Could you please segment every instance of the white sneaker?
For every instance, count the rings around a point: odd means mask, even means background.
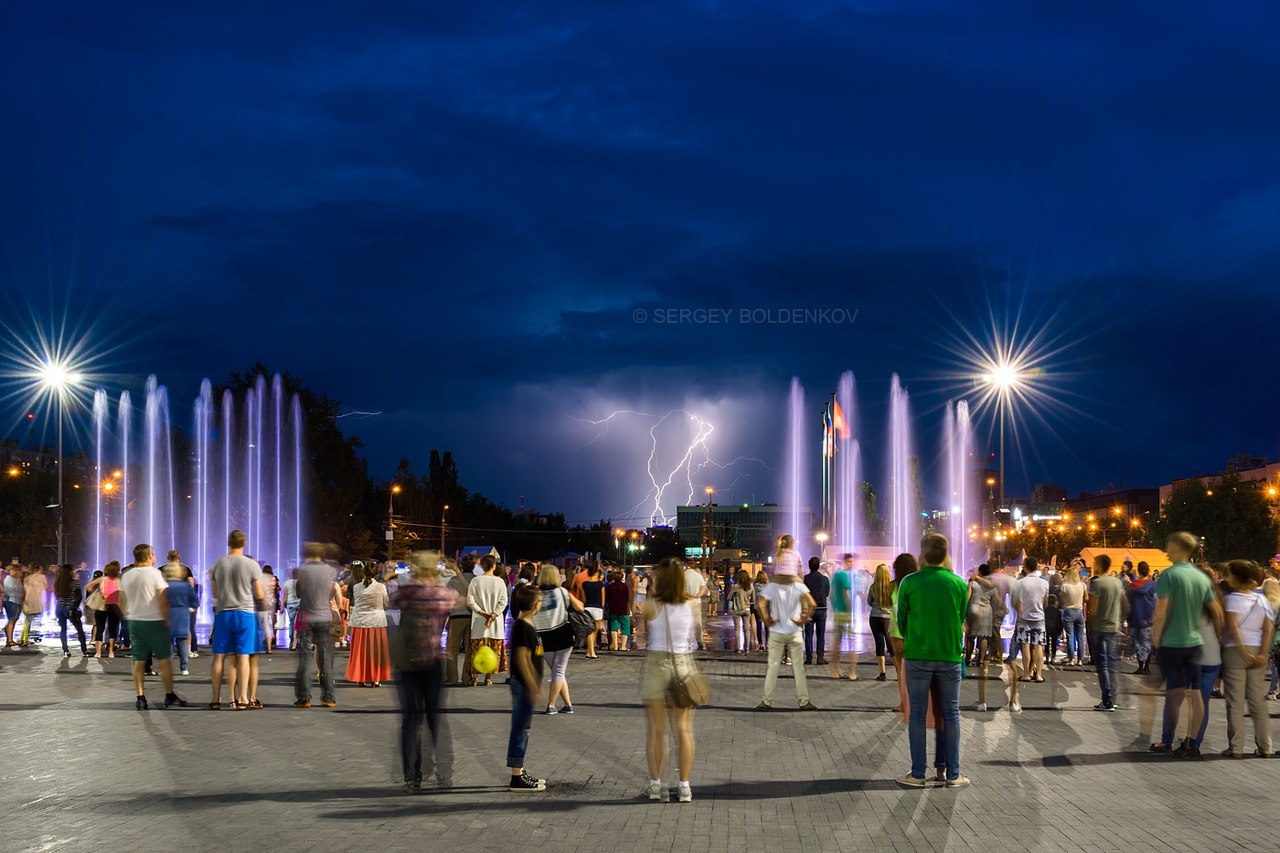
[[[1014,703],[1009,706],[1009,711],[1012,713],[1022,713],[1022,706],[1018,703]]]
[[[969,706],[969,710],[980,712],[984,712],[988,710],[986,703],[982,702],[971,704],[973,705]]]
[[[693,801],[691,787],[687,784],[682,783],[678,786],[677,791],[678,802],[683,803],[688,803]]]
[[[183,676],[189,676],[189,670],[185,668],[184,668],[182,669],[181,669],[179,674]]]
[[[654,782],[647,785],[646,792],[648,799],[652,801],[661,801],[663,792],[661,782]]]

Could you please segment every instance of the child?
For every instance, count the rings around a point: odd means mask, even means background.
[[[1047,651],[1046,660],[1052,665],[1058,651],[1060,639],[1063,630],[1062,610],[1055,590],[1048,595],[1045,607],[1045,624],[1047,643]]]
[[[518,618],[513,624],[511,643],[513,663],[510,681],[513,702],[507,761],[511,774],[508,790],[515,792],[540,792],[546,790],[546,780],[533,778],[523,770],[533,709],[541,700],[541,679],[543,672],[543,651],[541,642],[532,622],[533,615],[541,608],[541,590],[533,585],[518,586],[513,593],[513,608],[518,614]]]

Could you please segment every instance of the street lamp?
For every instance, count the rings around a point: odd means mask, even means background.
[[[63,425],[67,392],[80,382],[80,376],[63,363],[55,361],[50,361],[42,364],[37,374],[40,384],[57,398],[57,461],[58,475],[57,512],[57,562],[60,566],[65,562],[64,525],[64,496]]]
[[[1005,462],[1004,441],[1006,422],[1009,417],[1011,398],[1023,381],[1025,374],[1016,363],[1003,359],[991,363],[985,375],[979,378],[988,387],[997,400],[999,424],[999,461],[1000,465],[999,486],[999,496],[1001,509],[1005,502]]]
[[[441,524],[441,553],[443,557],[447,558],[447,552],[445,548],[446,538],[446,514],[450,507],[447,503],[442,507]]]

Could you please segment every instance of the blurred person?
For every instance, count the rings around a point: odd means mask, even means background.
[[[339,594],[336,568],[323,559],[326,552],[326,546],[316,542],[305,542],[302,548],[303,563],[293,571],[299,603],[295,637],[298,657],[295,673],[295,708],[311,708],[311,667],[313,662],[318,668],[323,707],[336,706],[333,666],[334,648],[333,644],[334,606]]]
[[[847,654],[850,659],[849,664],[848,678],[853,681],[858,680],[857,669],[858,660],[856,651],[853,647],[853,576],[854,554],[847,553],[842,556],[842,567],[836,570],[831,579],[830,596],[830,605],[834,623],[833,640],[832,677],[838,679],[845,678],[844,661]]]
[[[600,569],[596,564],[592,564],[587,567],[586,575],[580,585],[582,599],[585,610],[594,622],[595,630],[587,637],[586,648],[586,658],[590,660],[597,660],[596,648],[598,636],[603,627],[605,603],[605,586]]]
[[[693,801],[690,780],[695,751],[693,727],[694,709],[676,707],[669,699],[676,682],[694,669],[693,659],[695,622],[689,605],[687,588],[679,562],[671,557],[660,562],[653,572],[650,597],[645,606],[647,622],[650,626],[650,640],[645,659],[641,690],[646,716],[646,754],[649,776],[646,795],[650,801],[662,801],[664,793],[661,779],[666,751],[665,723],[669,718],[677,743],[677,802],[686,803]]]
[[[1129,613],[1129,604],[1122,581],[1110,573],[1111,559],[1107,554],[1098,554],[1093,561],[1093,576],[1089,585],[1087,598],[1094,652],[1094,659],[1102,701],[1093,710],[1109,712],[1117,710],[1119,633],[1123,618]]]
[[[622,570],[614,569],[610,574],[610,580],[605,589],[611,652],[627,652],[631,635],[631,612],[633,605],[632,590],[624,580]]]
[[[993,630],[989,647],[993,657],[1002,659],[1006,656],[1002,632],[1004,621],[1012,609],[1012,595],[1016,579],[1009,575],[1005,566],[997,560],[991,562],[991,573],[990,577],[997,590],[996,598],[1004,615],[997,621],[993,621]],[[1009,649],[1009,662],[1011,662],[1015,647],[1011,641]]]
[[[118,562],[112,561],[102,570],[96,570],[84,589],[87,605],[93,610],[94,627],[92,636],[95,648],[94,657],[102,658],[102,643],[107,642],[109,651],[114,658],[114,635],[108,631],[108,609],[104,584],[106,579],[105,569],[114,567],[118,573]]]
[[[1150,575],[1150,568],[1147,562],[1139,561],[1136,567],[1136,578],[1127,586],[1126,594],[1128,598],[1130,614],[1129,618],[1130,646],[1137,660],[1137,668],[1133,674],[1138,675],[1150,674],[1150,661],[1152,649],[1152,625],[1156,603],[1156,586]]]
[[[734,645],[738,654],[745,655],[753,648],[754,633],[751,622],[751,613],[754,607],[754,590],[749,573],[741,569],[737,575],[735,583],[729,599],[729,606],[733,627]]]
[[[446,583],[455,594],[457,602],[450,616],[447,627],[446,658],[446,684],[462,686],[463,681],[458,662],[460,657],[465,658],[469,648],[472,614],[467,602],[468,588],[474,576],[468,571],[464,571],[450,560],[445,560],[445,574],[449,575]]]
[[[25,618],[20,639],[20,646],[30,645],[30,631],[33,621],[44,612],[44,597],[48,588],[48,584],[45,572],[38,567],[34,567],[27,571],[23,580],[24,591],[22,609]]]
[[[768,629],[765,618],[759,611],[758,607],[752,611],[756,634],[756,650],[762,652],[767,649]],[[762,567],[755,576],[753,584],[753,600],[757,605],[769,583],[769,576]]]
[[[533,621],[536,613],[540,612],[544,593],[540,587],[524,586],[514,591],[513,609],[517,619],[513,622],[512,639],[513,671],[509,682],[512,693],[512,712],[507,755],[507,765],[510,770],[509,792],[540,792],[546,790],[546,780],[536,778],[525,772],[525,762],[534,707],[541,701],[541,685],[544,651],[539,633],[534,627]],[[567,595],[557,584],[552,593]]]
[[[1221,680],[1223,657],[1222,638],[1225,627],[1225,609],[1223,625],[1215,625],[1208,611],[1202,610],[1198,615],[1200,635],[1202,642],[1196,653],[1194,660],[1200,671],[1198,689],[1204,708],[1199,727],[1194,733],[1188,728],[1189,744],[1196,750],[1201,750],[1211,715],[1211,705],[1210,700]],[[1219,607],[1223,606],[1225,593],[1218,583],[1216,574],[1206,565],[1199,565],[1199,569],[1210,579]],[[1163,742],[1172,743],[1175,734],[1162,732]],[[1175,750],[1175,756],[1186,757],[1185,750],[1181,753]]]
[[[914,556],[908,553],[902,553],[895,558],[892,569],[894,586],[891,598],[889,625],[889,637],[899,689],[899,705],[893,709],[895,713],[902,713],[908,706],[907,682],[905,677],[904,638],[899,627],[897,617],[897,604],[901,581],[918,570],[918,564]]]
[[[889,632],[895,587],[887,565],[881,562],[876,568],[866,599],[869,610],[868,624],[874,639],[876,661],[878,668],[877,681],[887,681],[886,660],[890,650],[890,639]]]
[[[218,558],[210,570],[209,575],[213,595],[215,612],[211,642],[213,657],[211,672],[212,697],[209,706],[212,711],[220,709],[222,679],[227,657],[231,656],[233,671],[231,708],[250,709],[251,657],[258,651],[258,626],[256,616],[256,602],[262,598],[261,570],[257,563],[243,553],[247,541],[243,531],[233,529],[228,536],[228,553]]]
[[[133,550],[134,562],[131,570],[121,582],[119,602],[130,623],[132,677],[136,695],[135,706],[137,710],[149,710],[144,685],[144,670],[146,659],[154,657],[157,661],[165,693],[163,707],[179,706],[184,708],[188,703],[175,694],[170,652],[172,642],[168,624],[169,608],[167,597],[167,585],[160,571],[154,566],[155,554],[150,544],[138,544]]]
[[[763,697],[756,710],[765,711],[773,709],[777,680],[784,653],[789,653],[795,681],[795,690],[800,711],[812,711],[818,709],[810,700],[805,672],[802,661],[803,645],[801,629],[811,616],[815,605],[814,600],[798,574],[779,574],[773,578],[756,605],[769,630],[767,666]]]
[[[584,605],[561,585],[560,572],[553,563],[543,563],[538,576],[539,606],[532,618],[532,624],[537,632],[542,651],[550,666],[550,686],[546,700],[545,715],[574,714],[567,679],[567,667],[574,647],[573,634],[568,615],[570,608],[582,612]],[[557,707],[557,698],[563,699],[563,706]]]
[[[962,672],[964,616],[967,608],[968,592],[965,582],[947,567],[949,560],[947,539],[939,534],[929,534],[921,542],[921,567],[901,581],[897,596],[897,621],[903,637],[910,713],[909,734],[912,771],[900,780],[901,785],[917,788],[927,786],[926,722],[931,691],[936,698],[941,723],[936,730],[936,757],[945,764],[945,787],[950,788],[966,787],[970,781],[960,773],[960,731],[959,692]]]
[[[1066,639],[1066,665],[1083,666],[1085,634],[1085,608],[1089,589],[1083,581],[1081,570],[1074,565],[1066,570],[1066,577],[1059,589],[1058,598],[1062,611],[1061,620]]]
[[[1028,557],[1025,562],[1023,577],[1017,581],[1013,594],[1018,617],[1015,632],[1014,643],[1020,647],[1026,672],[1018,679],[1022,682],[1045,683],[1043,671],[1046,633],[1045,628],[1045,609],[1048,593],[1048,582],[1041,574],[1038,562],[1034,557]]]
[[[1277,688],[1280,684],[1280,639],[1280,631],[1273,632],[1273,642],[1267,653],[1269,657],[1268,667],[1270,676],[1269,688],[1265,698],[1273,701],[1277,696]],[[1261,591],[1274,613],[1280,613],[1280,581],[1269,574],[1264,580]]]
[[[11,648],[16,645],[14,635],[19,617],[22,613],[25,591],[21,566],[11,565],[7,567],[3,583],[3,605],[6,618],[5,635],[5,649]]]
[[[999,594],[999,589],[991,579],[992,570],[988,562],[978,565],[977,573],[968,583],[969,597],[966,619],[966,627],[973,642],[979,674],[978,683],[978,701],[969,708],[975,711],[984,712],[988,710],[987,695],[987,678],[991,659],[1001,662],[1001,651],[990,649],[991,637],[997,630],[997,626],[1005,614],[1005,606]],[[966,644],[966,658],[970,649]]]
[[[100,587],[106,606],[106,622],[108,642],[108,657],[113,659],[123,628],[123,614],[119,605],[119,594],[122,570],[120,564],[116,561],[112,561],[104,567],[104,575]]]
[[[689,601],[689,606],[693,610],[696,629],[695,637],[698,650],[704,650],[704,623],[703,614],[704,600],[708,594],[706,580],[701,571],[691,566],[685,566],[684,571],[684,578]]]
[[[286,615],[286,635],[290,651],[297,647],[297,633],[296,624],[300,603],[300,599],[297,593],[296,568],[284,583],[282,593]]]
[[[257,604],[256,616],[258,621],[259,630],[265,641],[265,654],[270,654],[276,642],[275,629],[276,616],[279,609],[279,596],[280,586],[271,565],[263,565],[261,578],[263,591],[263,597]]]
[[[641,649],[640,633],[645,631],[644,610],[644,605],[647,599],[650,580],[650,574],[646,568],[634,567],[629,574],[629,582],[633,589],[632,608],[632,648]]]
[[[505,582],[495,575],[497,560],[490,554],[484,556],[478,565],[482,573],[473,579],[468,587],[467,602],[472,614],[467,660],[467,669],[470,686],[477,686],[480,674],[474,669],[474,655],[482,647],[489,647],[497,656],[498,664],[494,672],[507,672],[504,613],[508,605],[509,593]],[[484,673],[483,682],[485,686],[491,686],[493,673]]]
[[[82,652],[83,657],[89,657],[85,633],[81,620],[82,589],[74,568],[70,563],[61,566],[54,584],[54,590],[56,598],[56,615],[60,629],[60,638],[64,658],[72,656],[68,644],[67,628],[68,620],[74,625]]]
[[[172,644],[176,646],[179,660],[179,674],[185,676],[189,675],[190,636],[190,615],[197,604],[195,589],[185,576],[184,567],[172,559],[161,570],[166,583],[166,599],[169,610],[168,621]],[[170,552],[171,557],[176,552]]]
[[[351,651],[346,672],[346,679],[363,687],[379,687],[391,674],[386,611],[391,604],[385,584],[378,580],[377,566],[365,566],[363,572],[363,578],[352,587],[353,595],[349,625],[351,632]]]
[[[1196,659],[1205,640],[1201,630],[1201,614],[1205,612],[1219,636],[1223,625],[1223,612],[1215,592],[1215,586],[1206,574],[1189,561],[1199,544],[1194,535],[1181,531],[1168,536],[1165,552],[1173,565],[1161,572],[1156,584],[1156,607],[1153,618],[1153,645],[1166,688],[1162,741],[1151,746],[1151,751],[1173,753],[1176,757],[1198,759],[1201,751],[1191,736],[1175,749],[1170,741],[1177,731],[1182,706],[1186,700],[1190,706],[1189,733],[1198,732],[1205,714],[1205,702],[1200,690],[1201,666]]]
[[[825,656],[826,648],[827,605],[831,587],[829,579],[820,571],[821,561],[816,556],[809,559],[808,573],[804,578],[804,583],[814,603],[813,614],[803,627],[805,664],[817,663],[824,666],[829,664]]]
[[[1256,563],[1246,560],[1232,560],[1227,565],[1227,582],[1231,591],[1224,597],[1223,676],[1229,746],[1222,755],[1234,758],[1243,758],[1245,741],[1244,719],[1246,707],[1253,724],[1256,756],[1269,758],[1273,755],[1270,713],[1265,702],[1268,654],[1275,635],[1275,612],[1266,597],[1258,592],[1264,576],[1262,570]]]
[[[421,790],[425,776],[441,788],[452,787],[454,757],[445,721],[440,712],[444,674],[443,629],[459,597],[452,589],[440,583],[439,570],[440,558],[437,552],[416,552],[410,555],[410,574],[399,584],[391,604],[400,611],[400,623],[393,646],[402,716],[400,745],[403,776],[406,789],[414,793]],[[425,723],[431,735],[424,759],[422,728]]]

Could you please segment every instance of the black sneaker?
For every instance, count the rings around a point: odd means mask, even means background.
[[[881,673],[876,676],[876,681],[883,682],[887,680],[885,673]]]
[[[526,773],[519,776],[512,776],[509,785],[509,791],[514,792],[541,792],[546,790],[546,785],[544,780],[535,779]]]
[[[187,707],[189,703],[175,693],[167,693],[164,699],[162,707],[166,709],[173,706],[182,707]]]
[[[136,699],[135,706],[136,710],[149,710],[149,706],[146,697],[143,695],[138,695]]]

